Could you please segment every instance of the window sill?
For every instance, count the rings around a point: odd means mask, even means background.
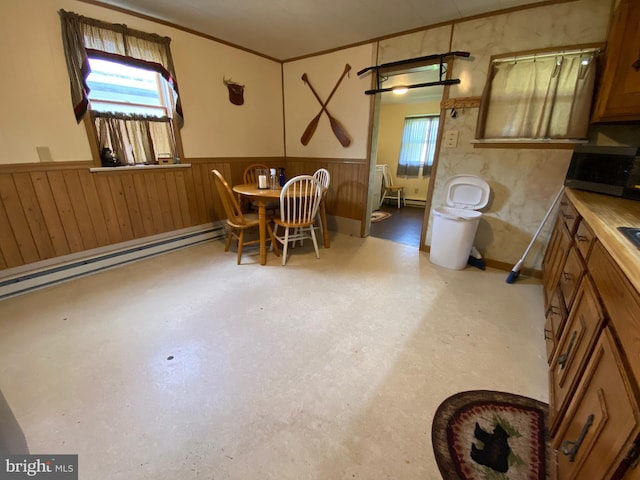
[[[531,149],[573,149],[576,145],[588,143],[588,140],[552,139],[476,139],[471,141],[474,148],[501,148],[520,149],[524,148]]]
[[[93,173],[104,172],[125,172],[150,170],[159,169],[191,168],[191,164],[187,163],[186,164],[180,163],[182,164],[156,165],[141,165],[129,166],[107,167],[92,167],[88,170]]]

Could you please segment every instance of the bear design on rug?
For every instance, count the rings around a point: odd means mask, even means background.
[[[506,473],[509,467],[508,460],[510,449],[508,442],[509,435],[500,425],[496,425],[492,434],[482,429],[476,421],[474,433],[475,438],[484,444],[483,449],[478,449],[474,443],[471,447],[471,457],[475,462],[488,467],[500,473]]]

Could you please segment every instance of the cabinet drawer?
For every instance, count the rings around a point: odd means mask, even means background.
[[[604,321],[604,315],[592,283],[588,276],[584,276],[577,293],[574,305],[570,312],[560,340],[558,344],[550,365],[549,379],[550,399],[549,413],[550,431],[555,432],[564,413],[586,363]]]
[[[575,235],[574,234],[575,243],[581,255],[585,262],[588,260],[590,251],[595,240],[595,236],[585,221],[581,220],[578,225]]]
[[[578,223],[580,217],[578,212],[574,206],[568,198],[564,194],[560,202],[559,215],[564,221],[571,236],[574,236]]]
[[[610,479],[633,442],[640,426],[640,421],[636,401],[628,378],[622,366],[620,353],[609,329],[605,327],[595,347],[578,388],[557,433],[552,439],[553,455],[552,468],[556,469],[554,477],[564,480],[581,479]]]
[[[557,288],[551,298],[550,304],[546,312],[545,333],[545,339],[547,351],[547,360],[550,365],[555,348],[559,341],[567,318],[567,313],[560,289]]]
[[[636,379],[640,379],[640,295],[605,249],[600,242],[596,242],[593,247],[588,264],[589,271],[598,290],[605,308],[631,368]]]
[[[571,247],[566,260],[559,277],[559,284],[567,310],[571,310],[571,306],[575,297],[579,285],[586,271],[586,267],[583,262],[578,251],[575,247]]]

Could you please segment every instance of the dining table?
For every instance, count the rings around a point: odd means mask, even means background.
[[[259,252],[261,265],[266,265],[267,261],[267,250],[266,246],[267,232],[267,204],[274,201],[275,199],[279,200],[282,188],[259,188],[256,183],[234,185],[232,189],[234,192],[253,201],[258,208],[259,230]],[[319,212],[323,235],[323,244],[325,248],[329,248],[330,244],[326,219],[326,213],[323,196],[319,206]]]

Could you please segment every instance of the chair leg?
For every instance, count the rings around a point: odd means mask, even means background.
[[[398,190],[397,193],[397,200],[398,210],[401,206],[401,190]]]
[[[283,252],[282,265],[285,266],[287,257],[288,246],[289,242],[289,227],[285,227],[285,233],[283,245]]]
[[[276,255],[276,256],[280,256],[279,248],[277,244],[277,241],[275,237],[274,231],[271,226],[270,223],[267,223],[267,227],[269,236],[271,241],[271,245],[273,250]],[[277,224],[276,227],[277,229]]]
[[[316,237],[315,232],[314,226],[312,225],[308,228],[310,228],[311,235],[314,246],[315,252],[318,259],[320,258],[319,253],[319,251]]]
[[[241,262],[243,243],[244,245],[244,229],[241,229],[239,233],[237,251],[238,251],[237,256],[237,263],[239,266]]]
[[[230,227],[229,226],[230,229],[227,237],[224,251],[227,252],[229,251],[231,241],[233,234],[233,229]]]

